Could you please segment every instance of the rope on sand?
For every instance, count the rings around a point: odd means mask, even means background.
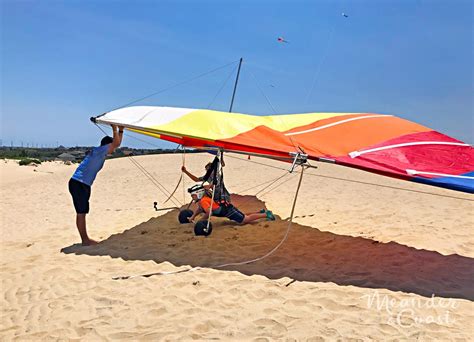
[[[278,250],[282,244],[286,241],[292,226],[294,212],[299,191],[301,185],[304,172],[305,166],[303,165],[292,206],[290,217],[286,232],[284,236],[280,242],[272,249],[264,255],[260,257],[249,260],[238,262],[228,263],[217,265],[211,266],[208,268],[222,268],[230,266],[235,266],[248,264],[256,262],[264,259],[268,257]],[[123,280],[136,278],[140,277],[144,277],[146,278],[154,276],[163,275],[170,275],[188,272],[193,272],[202,269],[202,267],[196,267],[188,268],[175,271],[166,271],[135,275],[123,276],[118,276],[111,278],[114,280]]]

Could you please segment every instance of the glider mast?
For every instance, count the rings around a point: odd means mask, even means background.
[[[232,112],[233,105],[236,91],[239,78],[241,66],[242,64],[243,58],[240,58],[237,74],[234,86],[233,93],[230,106],[229,112]]]

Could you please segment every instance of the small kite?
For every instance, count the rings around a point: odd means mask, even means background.
[[[348,15],[344,13],[340,14],[346,18],[348,18]]]
[[[283,43],[290,43],[282,37],[278,37],[277,40],[278,42]]]

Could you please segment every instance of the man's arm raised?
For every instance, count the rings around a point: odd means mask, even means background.
[[[108,152],[108,154],[112,154],[115,150],[115,149],[119,147],[122,141],[123,135],[123,131],[124,127],[122,126],[120,126],[112,125],[113,135],[113,141],[110,145]]]

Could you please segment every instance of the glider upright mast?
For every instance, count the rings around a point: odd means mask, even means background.
[[[230,114],[232,111],[233,105],[237,88],[243,58],[241,57],[239,61],[239,64],[237,73],[234,85],[232,97],[229,112]],[[212,191],[212,195],[211,202],[209,210],[209,215],[207,221],[206,226],[204,229],[205,234],[208,235],[211,233],[212,229],[211,223],[212,211],[212,205],[214,201],[214,197],[215,191]],[[219,148],[218,152],[217,153],[217,157],[219,161],[219,165],[221,168],[220,172],[222,175],[223,149]],[[216,172],[218,172],[217,167],[215,171]]]
[[[235,96],[238,83],[240,72],[241,67],[243,59],[244,58],[240,58],[237,74],[234,86],[233,93],[230,106],[229,112],[232,112],[233,105]]]

